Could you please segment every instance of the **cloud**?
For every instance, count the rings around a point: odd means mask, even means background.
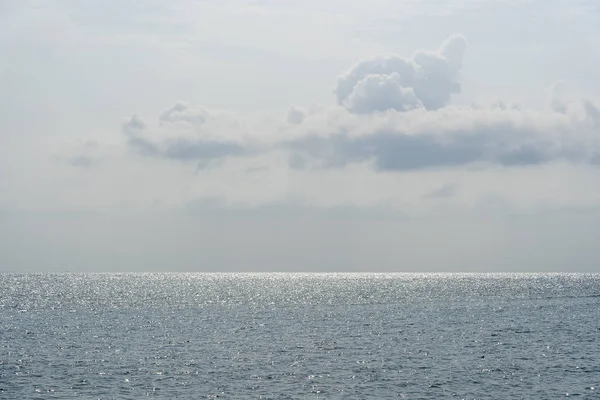
[[[196,140],[176,139],[167,142],[161,155],[166,158],[185,161],[190,160],[194,161],[201,160],[221,159],[230,156],[241,156],[250,152],[250,150],[240,145],[233,143],[222,142],[203,140]]]
[[[186,103],[179,102],[162,112],[159,117],[159,123],[162,125],[171,123],[184,122],[188,123],[194,126],[199,126],[206,122],[211,117],[210,113],[207,109],[202,107],[192,108]]]
[[[69,164],[75,167],[81,167],[86,168],[90,167],[94,164],[94,160],[90,157],[86,156],[73,156],[75,157],[71,157],[67,160]]]
[[[122,130],[127,139],[128,145],[138,153],[144,156],[157,157],[160,153],[157,145],[142,137],[141,135],[146,127],[146,123],[136,114],[133,114],[128,121],[123,124]]]
[[[89,169],[97,167],[104,163],[107,159],[107,155],[112,153],[119,148],[117,147],[103,145],[94,140],[83,141],[76,139],[65,140],[61,143],[60,147],[53,150],[53,158],[58,164],[67,165],[78,168],[85,169]]]
[[[369,75],[357,83],[352,92],[343,103],[350,112],[362,114],[371,113],[377,111],[385,111],[389,109],[404,111],[416,108],[423,107],[423,105],[416,95],[413,88],[406,88],[402,86],[401,79],[398,73],[394,73],[389,75],[381,74],[376,74]]]
[[[457,185],[452,184],[446,184],[426,194],[424,198],[428,199],[449,198],[455,196],[458,191]]]
[[[440,108],[447,104],[452,94],[459,93],[461,89],[458,79],[458,74],[462,66],[462,59],[466,46],[466,39],[461,35],[453,35],[443,42],[437,51],[419,50],[410,58],[405,58],[399,55],[390,55],[366,58],[360,61],[344,74],[339,77],[335,91],[338,103],[352,112],[362,113],[387,110],[391,109],[401,111],[421,106],[431,110]]]
[[[287,115],[286,120],[289,124],[298,125],[302,123],[306,117],[306,113],[301,109],[294,106],[292,106],[288,111]]]
[[[230,157],[245,157],[282,150],[289,153],[289,166],[296,170],[340,168],[353,163],[370,163],[377,171],[410,171],[437,168],[455,168],[473,165],[498,165],[508,167],[534,166],[554,162],[584,163],[595,164],[600,157],[600,112],[593,102],[584,99],[564,112],[551,110],[539,111],[497,106],[482,108],[449,106],[430,111],[420,108],[407,111],[390,110],[374,114],[356,114],[341,108],[332,108],[306,114],[293,108],[289,112],[298,114],[282,128],[275,123],[253,124],[249,121],[237,124],[237,131],[229,129],[220,137],[217,129],[205,131],[208,120],[200,131],[179,130],[169,124],[157,127],[158,138],[151,139],[147,124],[135,114],[122,126],[129,147],[142,156],[182,161],[195,161],[203,165]]]
[[[585,112],[588,117],[591,121],[592,124],[597,127],[600,128],[600,110],[595,104],[588,100],[584,101]]]
[[[228,158],[255,156],[272,152],[287,152],[290,168],[296,170],[341,168],[350,164],[369,163],[376,171],[404,171],[494,165],[509,167],[525,167],[557,162],[597,165],[600,158],[600,108],[590,100],[573,98],[564,82],[552,86],[550,106],[548,110],[528,110],[499,101],[488,107],[460,107],[447,104],[452,94],[460,92],[458,77],[467,40],[461,35],[452,35],[435,51],[419,50],[409,58],[392,55],[367,58],[357,63],[338,79],[335,92],[340,106],[315,108],[309,111],[293,106],[289,108],[285,123],[270,118],[254,121],[223,112],[179,102],[164,110],[158,117],[158,126],[151,127],[137,115],[133,115],[122,127],[129,147],[142,156],[197,163],[200,169],[222,165],[221,161]]]
[[[141,155],[147,157],[162,158],[181,161],[195,161],[202,165],[206,165],[213,160],[218,160],[230,156],[241,156],[255,152],[247,146],[224,140],[220,141],[209,139],[181,137],[170,137],[154,141],[144,137],[147,123],[135,114],[123,125],[123,132],[126,137],[129,147]],[[187,106],[182,106],[182,103],[178,103],[161,114],[159,118],[160,124],[171,123],[182,121],[195,124],[205,122],[195,113],[186,113]]]
[[[598,153],[600,142],[595,134],[599,125],[593,120],[595,107],[589,105],[586,115],[567,115],[555,112],[526,111],[514,109],[477,109],[466,107],[447,107],[434,111],[417,110],[406,112],[391,111],[356,122],[354,128],[349,128],[347,123],[340,124],[337,130],[328,135],[309,134],[284,144],[292,154],[290,165],[294,168],[330,168],[341,167],[352,163],[371,162],[376,169],[382,171],[401,171],[468,166],[473,164],[510,166],[529,166],[560,161],[575,163],[590,163]]]
[[[147,125],[137,114],[133,114],[129,119],[124,125],[123,128],[125,133],[128,134],[133,134],[138,131],[145,129]]]

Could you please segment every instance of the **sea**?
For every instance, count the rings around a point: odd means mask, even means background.
[[[34,274],[0,273],[0,399],[203,399],[557,399],[561,398],[600,399],[600,274],[111,274]]]

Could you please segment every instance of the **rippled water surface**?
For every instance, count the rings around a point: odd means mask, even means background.
[[[45,274],[0,274],[0,399],[136,399],[146,397],[165,399],[227,398],[418,399],[550,399],[568,397],[600,400],[600,275],[405,275],[361,274],[315,275],[263,274],[252,275],[184,274],[111,275]]]

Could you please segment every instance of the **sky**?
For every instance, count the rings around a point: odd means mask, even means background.
[[[0,271],[172,272],[294,272],[600,272],[600,113],[600,7],[594,0],[374,0],[368,1],[266,0],[119,0],[0,0]]]

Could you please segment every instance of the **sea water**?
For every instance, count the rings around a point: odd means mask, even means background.
[[[228,398],[299,399],[552,399],[568,397],[600,400],[600,275],[554,274],[83,274],[0,274],[0,399],[173,399]]]

